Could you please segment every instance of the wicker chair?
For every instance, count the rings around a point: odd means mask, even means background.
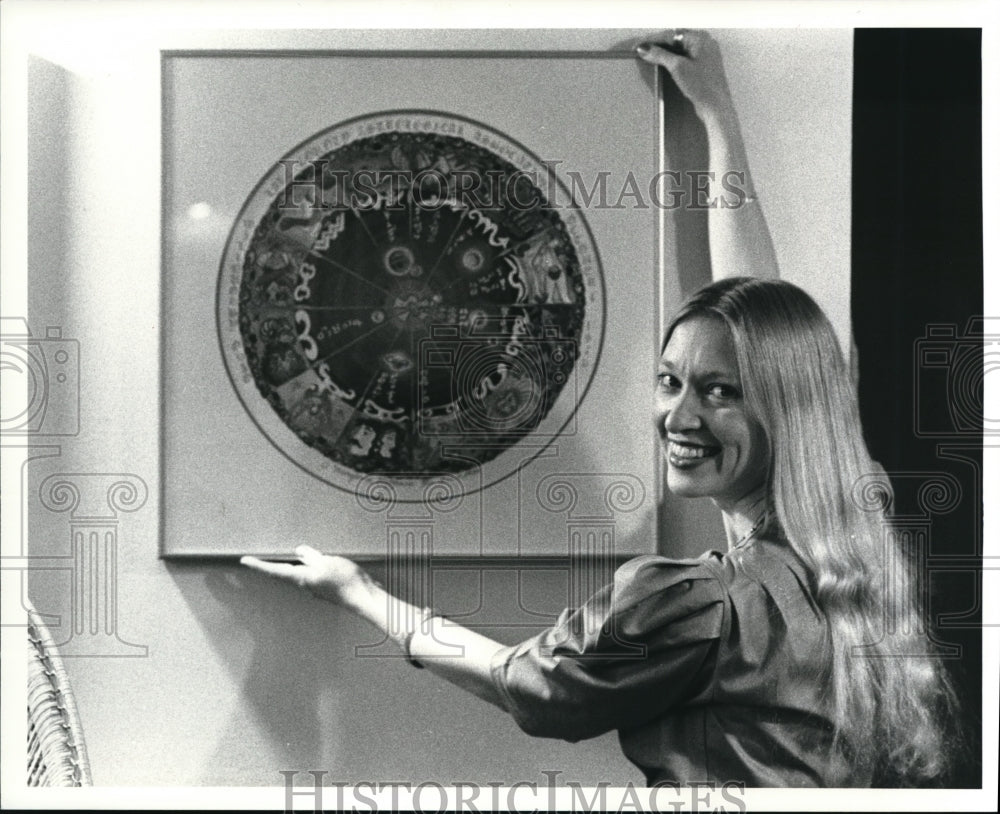
[[[28,605],[28,688],[27,701],[28,723],[28,786],[91,786],[92,782],[82,730],[74,699],[64,667],[45,624],[32,606]]]

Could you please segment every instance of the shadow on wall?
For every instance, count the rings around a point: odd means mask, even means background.
[[[71,186],[73,174],[70,170],[71,151],[65,148],[65,141],[73,138],[72,106],[70,100],[79,96],[78,80],[69,71],[40,57],[29,55],[27,72],[30,89],[44,89],[44,92],[33,92],[28,110],[28,140],[27,145],[30,182],[27,188],[29,213],[28,222],[28,277],[37,283],[28,288],[37,295],[28,302],[29,313],[32,323],[36,323],[35,314],[64,314],[71,313],[67,306],[72,300],[72,292],[62,279],[68,270],[72,248]],[[52,286],[54,276],[63,284]],[[54,302],[53,295],[58,292],[62,298]]]
[[[585,783],[590,771],[602,766],[601,777],[615,783],[638,782],[637,771],[621,756],[614,733],[578,745],[526,737],[507,715],[425,672],[408,665],[393,645],[379,649],[379,634],[354,616],[291,587],[228,564],[166,562],[166,566],[215,659],[223,664],[241,700],[225,724],[212,728],[213,749],[195,783],[210,785],[282,785],[281,771],[326,771],[324,783],[454,781],[509,784],[522,780],[543,782],[542,770],[560,771],[563,777]],[[542,626],[524,610],[555,616],[566,603],[566,572],[519,573],[516,565],[501,568],[443,572],[434,579],[434,606],[508,644],[522,640]],[[380,582],[386,579],[384,565],[368,568]],[[190,666],[183,669],[189,680],[197,680],[197,671]],[[192,654],[195,659],[209,661],[209,653]],[[304,774],[296,781],[311,785],[311,778]],[[373,646],[365,655],[358,646]]]

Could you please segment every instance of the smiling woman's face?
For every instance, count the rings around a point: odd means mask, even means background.
[[[764,430],[747,412],[733,343],[728,329],[720,319],[693,316],[676,326],[660,360],[656,387],[654,416],[667,464],[667,484],[672,493],[689,497],[711,497],[723,511],[756,491],[765,483],[768,465],[768,446]]]

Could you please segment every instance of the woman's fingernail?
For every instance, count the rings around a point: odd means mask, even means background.
[[[638,45],[635,50],[637,54],[641,56],[645,56],[649,52],[651,47],[651,43],[645,42]]]

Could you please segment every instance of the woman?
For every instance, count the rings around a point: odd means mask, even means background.
[[[677,495],[710,498],[724,515],[729,550],[689,561],[643,556],[618,569],[613,582],[578,609],[567,609],[551,629],[510,648],[390,596],[352,561],[300,546],[300,566],[243,558],[254,569],[291,581],[364,617],[388,634],[391,620],[408,619],[396,641],[410,660],[507,711],[528,733],[577,740],[617,728],[624,753],[644,771],[648,782],[741,781],[750,786],[833,786],[931,782],[945,771],[942,717],[953,712],[954,700],[940,667],[922,640],[905,642],[908,658],[899,658],[901,641],[886,635],[884,619],[893,618],[901,630],[919,630],[901,556],[883,549],[882,516],[859,507],[851,496],[860,478],[880,471],[864,449],[853,387],[833,329],[816,304],[796,286],[775,280],[777,264],[763,217],[751,193],[738,209],[711,210],[710,239],[714,273],[725,278],[698,292],[673,320],[666,334],[657,379],[654,414],[665,457],[668,488]],[[640,57],[669,69],[708,131],[711,169],[749,173],[717,46],[703,33],[673,32],[669,47],[640,46]],[[758,278],[731,276],[752,271]]]

